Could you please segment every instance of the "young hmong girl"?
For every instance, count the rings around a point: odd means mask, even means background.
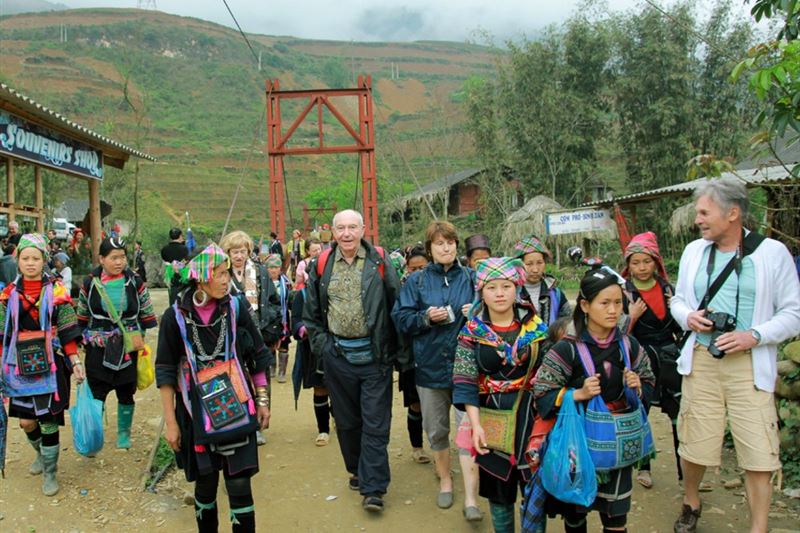
[[[217,532],[218,526],[216,499],[220,469],[223,474],[228,495],[234,532],[255,532],[255,511],[250,479],[258,470],[256,431],[267,427],[270,415],[267,371],[269,352],[250,314],[240,299],[229,296],[230,260],[220,247],[212,244],[191,261],[184,276],[190,281],[190,288],[183,292],[176,303],[165,311],[161,321],[156,366],[156,379],[160,392],[166,425],[166,439],[175,453],[178,466],[183,469],[187,480],[195,483],[195,514],[199,532]]]
[[[127,266],[126,243],[122,238],[107,237],[101,243],[99,253],[100,266],[94,269],[83,281],[77,309],[78,322],[83,328],[83,337],[86,348],[86,376],[94,397],[104,402],[111,391],[115,391],[118,403],[117,414],[117,448],[127,449],[131,447],[131,429],[135,406],[134,397],[137,387],[137,353],[144,348],[144,330],[156,327],[157,323],[148,290],[143,280]]]
[[[64,426],[64,411],[69,406],[70,392],[69,376],[73,373],[80,384],[85,375],[77,350],[81,333],[68,291],[58,280],[42,272],[47,259],[46,238],[35,233],[21,236],[16,252],[19,274],[16,280],[0,293],[0,324],[3,343],[0,387],[10,399],[10,416],[20,418],[20,425],[37,454],[28,471],[34,475],[43,474],[42,492],[49,497],[55,495],[59,489],[56,474],[59,451],[59,426]]]
[[[669,309],[669,300],[674,291],[668,280],[655,233],[647,232],[634,236],[626,248],[624,256],[626,265],[621,275],[626,279],[626,311],[629,318],[628,331],[642,346],[649,358],[652,369],[657,379],[652,404],[660,406],[661,410],[670,417],[679,481],[682,475],[678,453],[677,421],[680,404],[681,380],[676,363],[679,352],[675,339],[681,330],[671,315]],[[653,483],[649,459],[641,465],[636,481],[646,488],[651,488]]]
[[[654,378],[647,357],[636,340],[627,336],[616,327],[623,305],[622,278],[610,269],[603,267],[590,270],[582,279],[574,315],[575,337],[568,337],[556,343],[546,354],[536,375],[534,388],[537,410],[542,418],[551,418],[556,415],[566,389],[574,389],[573,399],[577,402],[586,402],[599,395],[612,414],[630,413],[635,406],[631,405],[625,391],[626,385],[647,403],[652,392]],[[591,509],[550,499],[547,506],[548,514],[563,514],[566,533],[587,532],[586,514],[592,510],[599,512],[604,532],[626,531],[627,514],[630,510],[632,487],[632,464],[604,473]],[[586,365],[595,367],[591,373]],[[590,358],[590,364],[584,358]]]
[[[546,336],[546,328],[529,302],[519,303],[516,295],[525,278],[524,266],[519,259],[504,258],[490,258],[478,262],[476,287],[479,300],[470,311],[467,322],[459,336],[455,359],[454,376],[453,404],[466,410],[472,429],[472,442],[477,454],[476,461],[479,467],[479,494],[489,500],[491,516],[495,532],[514,532],[514,506],[518,492],[530,479],[530,468],[524,456],[534,417],[533,398],[530,383],[534,373],[539,344]],[[481,408],[509,411],[516,409],[516,424],[512,453],[507,453],[487,448],[487,435],[481,422]]]

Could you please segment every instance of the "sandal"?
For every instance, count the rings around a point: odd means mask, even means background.
[[[327,446],[329,443],[330,438],[328,433],[323,432],[319,434],[315,440],[315,445],[319,447]]]
[[[653,483],[650,471],[643,470],[638,473],[636,480],[639,484],[645,488],[648,489],[652,488]]]
[[[431,459],[429,455],[427,455],[423,449],[415,449],[412,453],[412,458],[416,463],[421,464],[427,464],[431,462]]]

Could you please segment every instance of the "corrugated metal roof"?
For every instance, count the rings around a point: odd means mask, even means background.
[[[137,157],[155,162],[156,158],[152,156],[97,133],[36,102],[30,98],[3,83],[0,83],[0,99],[4,99],[24,110],[46,121],[58,121],[59,125],[72,132],[80,139],[84,139],[92,143],[111,147]]]
[[[710,178],[701,178],[691,181],[677,184],[648,191],[613,197],[602,201],[584,203],[579,207],[607,207],[615,205],[633,204],[665,197],[690,195],[702,183],[708,182]],[[771,166],[762,168],[739,170],[732,172],[723,173],[721,177],[729,177],[738,178],[746,181],[748,187],[754,187],[765,184],[786,182],[799,179],[792,176],[785,166]]]

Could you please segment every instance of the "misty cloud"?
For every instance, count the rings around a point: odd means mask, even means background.
[[[381,7],[365,9],[358,17],[356,28],[368,39],[399,41],[407,41],[425,38],[424,26],[425,28],[424,16],[422,12],[405,6],[397,7]]]

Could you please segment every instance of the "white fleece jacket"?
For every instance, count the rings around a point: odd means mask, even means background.
[[[773,393],[777,376],[777,347],[779,343],[800,334],[800,283],[793,260],[787,248],[778,241],[766,238],[750,256],[754,266],[756,282],[756,295],[752,321],[753,328],[761,335],[761,342],[751,350],[755,388]],[[713,241],[698,239],[687,245],[681,257],[675,295],[671,298],[671,314],[684,330],[688,330],[687,321],[689,314],[697,309],[699,305],[694,289],[694,281],[700,269],[704,267],[701,263],[704,251]],[[678,363],[678,371],[683,375],[690,375],[692,368],[693,350],[696,335],[693,331],[683,348]]]

